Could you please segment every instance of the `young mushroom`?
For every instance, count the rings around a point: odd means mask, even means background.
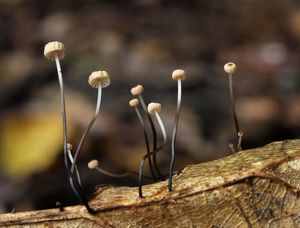
[[[153,148],[152,146],[153,151],[157,149],[157,136],[155,127],[152,119],[150,115],[147,111],[147,108],[143,98],[142,94],[144,91],[144,89],[142,85],[137,85],[131,89],[131,93],[133,96],[137,96],[140,102],[148,120],[150,124],[152,132],[153,140]],[[157,163],[157,159],[156,154],[153,154],[152,160],[153,162],[154,168],[157,173],[159,178],[163,181],[164,177],[160,171]],[[150,156],[149,159],[150,161]]]
[[[241,131],[239,131],[238,134],[238,139],[237,150],[240,151],[242,150],[241,143],[242,143],[242,139],[244,135],[245,134]]]
[[[145,159],[146,159],[153,155],[153,156],[158,152],[163,149],[167,141],[167,136],[165,128],[163,123],[159,115],[159,113],[161,110],[161,104],[157,103],[150,103],[147,109],[149,114],[154,115],[155,115],[161,129],[163,136],[163,144],[143,157],[141,161],[140,160],[139,175],[139,195],[142,199],[143,196],[142,191],[142,181],[144,165]]]
[[[86,208],[90,213],[94,213],[95,211],[91,208],[89,206],[87,199],[86,199],[82,189],[76,178],[73,174],[70,169],[70,162],[68,158],[67,137],[67,130],[66,111],[65,104],[64,89],[62,72],[59,60],[63,58],[65,55],[65,48],[63,43],[57,41],[53,41],[46,44],[44,48],[44,55],[47,60],[55,61],[56,65],[59,83],[60,89],[60,94],[61,108],[63,127],[63,142],[64,156],[64,160],[65,168],[71,181],[70,182],[73,190],[75,194],[82,204],[84,204]]]
[[[228,147],[234,155],[234,153],[236,153],[235,149],[234,148],[234,144],[230,143],[229,142]]]
[[[146,130],[146,126],[145,125],[141,114],[138,108],[139,103],[140,103],[138,99],[134,98],[129,101],[129,106],[133,107],[135,110],[139,120],[142,127],[145,141],[146,145],[147,153],[148,154],[150,153],[150,149],[149,138]],[[152,176],[155,180],[155,173],[154,171],[152,161],[150,156],[148,159],[148,160],[151,173]]]
[[[240,129],[239,125],[235,108],[234,96],[233,91],[232,76],[236,71],[237,68],[235,63],[230,62],[224,65],[224,71],[228,74],[229,92],[230,99],[232,112],[235,125],[236,132],[238,139],[237,137],[237,141],[241,141],[239,142],[237,144],[237,149],[238,151],[241,150],[241,142],[242,137],[239,136]]]
[[[179,69],[172,71],[172,79],[176,81],[177,81],[178,86],[177,103],[177,107],[174,125],[172,136],[171,147],[171,161],[170,165],[169,170],[168,187],[169,191],[172,191],[172,178],[174,165],[175,157],[175,144],[177,133],[177,129],[180,111],[181,104],[181,100],[182,88],[181,82],[186,79],[187,75],[185,71],[180,69]]]
[[[138,173],[134,172],[126,172],[117,174],[115,173],[110,172],[106,170],[105,170],[99,166],[99,164],[98,160],[91,160],[88,164],[88,168],[92,170],[94,169],[100,173],[101,173],[108,176],[116,178],[120,178],[129,176],[131,175],[138,176]],[[153,178],[146,176],[142,176],[146,178],[152,179]]]
[[[125,177],[130,175],[130,173],[126,173],[118,174],[112,173],[103,169],[99,167],[99,163],[98,160],[91,160],[88,164],[88,168],[92,170],[93,169],[97,170],[99,172],[108,176],[114,177],[117,178]]]

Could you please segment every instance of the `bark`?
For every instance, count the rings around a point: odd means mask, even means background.
[[[218,160],[186,167],[180,175],[174,177],[174,192],[168,192],[167,181],[144,186],[145,198],[139,198],[137,188],[129,187],[102,187],[97,189],[95,198],[91,202],[91,207],[97,210],[97,215],[90,215],[83,206],[76,206],[68,207],[63,211],[56,209],[5,214],[0,215],[0,227],[135,227],[274,227],[300,227],[300,199],[299,195],[300,185],[300,140],[288,140],[281,142],[274,142],[264,147],[240,152],[231,156]]]

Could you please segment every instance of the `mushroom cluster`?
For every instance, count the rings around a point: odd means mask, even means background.
[[[145,88],[141,85],[134,86],[131,90],[131,94],[134,98],[129,101],[129,106],[134,108],[139,121],[142,128],[146,146],[146,152],[142,158],[139,165],[139,172],[128,171],[121,173],[114,173],[106,170],[100,167],[98,160],[91,160],[88,164],[88,168],[109,176],[117,178],[133,175],[138,177],[138,191],[141,198],[143,197],[142,187],[143,183],[143,178],[148,178],[155,181],[168,179],[168,190],[173,191],[172,180],[174,173],[175,149],[177,132],[182,98],[182,81],[186,79],[187,75],[185,71],[181,69],[177,69],[172,72],[171,78],[177,82],[177,104],[171,140],[171,156],[168,174],[163,174],[158,165],[157,158],[157,154],[165,148],[168,139],[164,124],[159,114],[163,106],[159,103],[151,102],[147,106],[142,95]],[[60,89],[60,96],[63,130],[63,138],[64,160],[65,167],[70,183],[71,187],[81,203],[85,206],[90,213],[96,213],[89,205],[82,188],[82,182],[77,165],[78,158],[84,143],[91,129],[99,114],[101,105],[102,89],[110,85],[111,82],[109,74],[103,70],[93,71],[88,78],[88,83],[92,88],[96,88],[98,93],[97,98],[95,111],[92,117],[82,135],[74,154],[73,145],[68,142],[68,138],[66,113],[63,78],[60,64],[60,60],[65,57],[65,47],[63,43],[55,41],[46,44],[44,50],[44,55],[47,60],[55,61]],[[236,71],[236,65],[232,62],[225,64],[224,69],[228,75],[229,93],[234,122],[237,136],[237,142],[236,147],[231,143],[228,145],[233,153],[242,150],[241,144],[244,133],[240,129],[235,108],[233,90],[232,76]],[[158,145],[158,136],[154,121],[157,122],[163,139],[161,145]],[[151,176],[144,176],[144,165],[146,160],[148,160]],[[146,128],[146,124],[150,124],[151,132]]]
[[[143,128],[145,138],[147,153],[143,157],[140,163],[139,174],[139,196],[143,198],[142,187],[142,180],[143,176],[144,164],[145,160],[148,159],[152,177],[156,180],[160,178],[164,180],[167,175],[168,179],[168,187],[169,191],[172,191],[172,179],[174,172],[173,172],[175,157],[175,145],[177,129],[181,104],[182,88],[181,82],[186,79],[187,75],[185,71],[180,69],[178,69],[173,71],[172,75],[172,79],[178,82],[177,110],[176,112],[173,131],[172,137],[171,148],[172,148],[171,159],[169,168],[169,172],[166,176],[161,173],[157,163],[157,158],[156,156],[159,151],[163,150],[167,143],[167,134],[162,120],[159,114],[161,111],[161,104],[152,102],[147,107],[141,94],[145,91],[142,85],[137,85],[131,89],[131,95],[139,97],[134,99],[129,102],[130,106],[134,107],[140,122]],[[149,149],[149,138],[147,132],[145,128],[145,121],[142,117],[141,113],[138,108],[138,104],[141,104],[143,112],[146,114],[146,117],[149,122],[151,126],[153,141],[153,146],[151,152]],[[161,146],[157,146],[157,137],[156,130],[154,126],[153,121],[151,116],[155,117],[160,127],[163,137],[163,142]],[[152,170],[152,162],[154,166],[154,170]]]

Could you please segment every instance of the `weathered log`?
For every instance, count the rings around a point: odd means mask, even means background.
[[[299,195],[300,185],[300,140],[288,140],[280,142],[274,142],[264,147],[240,152],[222,159],[200,164],[190,165],[184,169],[180,175],[174,177],[174,192],[168,192],[166,181],[145,186],[143,187],[145,198],[139,198],[137,188],[131,187],[102,187],[97,189],[95,198],[91,202],[91,206],[98,212],[94,215],[89,214],[83,206],[66,207],[63,211],[56,209],[5,214],[0,215],[0,227],[135,227],[274,227],[300,227],[300,199]]]

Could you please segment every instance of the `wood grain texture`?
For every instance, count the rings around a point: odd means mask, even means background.
[[[95,193],[95,197],[91,202],[91,207],[97,210],[97,215],[91,215],[81,206],[68,207],[62,212],[57,209],[5,214],[0,215],[0,227],[7,227],[231,227],[300,227],[300,199],[299,195],[300,185],[300,140],[288,140],[280,142],[274,142],[264,147],[240,152],[231,156],[218,160],[186,167],[180,175],[174,177],[174,192],[167,192],[167,181],[144,186],[145,198],[139,198],[137,188],[129,187],[99,187]]]

